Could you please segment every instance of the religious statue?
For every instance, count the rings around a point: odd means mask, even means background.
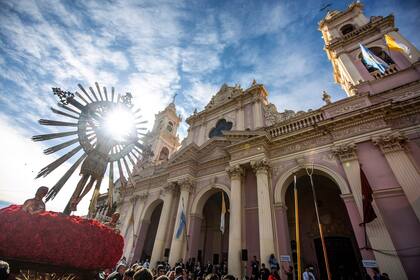
[[[119,231],[116,227],[119,219],[120,218],[120,214],[118,212],[114,212],[116,213],[113,213],[111,217],[111,221],[110,221],[104,224],[111,228],[115,229],[115,231],[119,233]]]
[[[143,159],[144,146],[139,135],[146,136],[140,131],[146,128],[138,126],[148,121],[139,121],[141,116],[137,115],[141,109],[133,110],[132,97],[131,93],[115,96],[113,87],[109,97],[106,87],[101,88],[95,83],[97,92],[90,86],[90,95],[79,83],[79,87],[83,93],[64,91],[59,88],[53,88],[53,93],[61,100],[57,105],[66,111],[52,109],[53,113],[77,120],[77,122],[67,122],[41,119],[39,124],[53,126],[76,127],[77,131],[71,131],[33,136],[33,141],[41,141],[76,135],[78,137],[49,148],[43,151],[47,154],[56,152],[77,143],[78,145],[58,159],[42,169],[37,177],[46,176],[59,166],[83,149],[84,153],[77,159],[69,169],[47,194],[46,201],[53,199],[80,164],[80,173],[81,177],[64,211],[68,215],[73,211],[77,211],[77,205],[95,185],[89,208],[89,217],[94,215],[101,184],[108,169],[109,184],[108,195],[112,195],[114,182],[114,162],[117,166],[120,179],[124,179],[124,171],[130,179],[131,171],[137,162]],[[117,135],[114,131],[121,126],[127,126],[123,135]],[[118,121],[117,126],[110,128],[109,122],[114,123],[116,119]],[[128,119],[120,120],[121,116],[128,117]],[[113,202],[109,199],[110,208]]]
[[[47,195],[48,191],[48,187],[42,186],[37,189],[37,190],[34,198],[29,199],[25,201],[22,207],[22,210],[31,214],[37,214],[45,211],[46,207],[45,208],[45,203],[43,202],[43,198]]]

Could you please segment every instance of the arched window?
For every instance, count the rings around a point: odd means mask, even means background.
[[[224,119],[220,119],[217,123],[215,127],[211,129],[209,134],[209,138],[212,138],[218,136],[223,136],[222,131],[227,131],[231,130],[233,124],[231,123],[233,122],[228,122]]]
[[[167,126],[167,130],[170,132],[174,131],[173,130],[174,124],[170,121],[169,121]]]
[[[371,47],[373,48],[369,48],[369,49],[373,54],[381,59],[389,65],[394,64],[396,63],[391,59],[391,58],[382,48],[378,47]],[[359,56],[359,60],[360,58],[363,64],[369,72],[373,72],[377,70],[377,69],[371,66],[367,65],[362,57],[362,55],[360,52]]]
[[[345,35],[353,31],[354,29],[355,31],[355,29],[354,25],[350,24],[347,24],[343,26],[340,29],[341,33],[344,35]]]
[[[167,147],[163,147],[159,155],[159,160],[168,160],[169,156],[169,149]]]

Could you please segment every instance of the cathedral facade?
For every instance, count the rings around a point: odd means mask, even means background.
[[[138,163],[125,187],[121,187],[121,197],[117,209],[121,214],[120,230],[125,239],[124,256],[131,261],[149,259],[152,267],[165,259],[173,266],[180,259],[214,263],[227,262],[229,273],[239,278],[249,273],[249,261],[255,256],[268,266],[269,255],[274,254],[282,267],[296,266],[295,202],[293,197],[294,179],[296,175],[300,231],[301,257],[302,265],[313,265],[321,279],[327,279],[309,176],[312,176],[332,274],[338,275],[343,272],[361,275],[364,271],[362,260],[375,261],[380,270],[389,274],[391,279],[415,279],[420,261],[420,65],[418,50],[397,31],[393,16],[367,18],[362,12],[362,3],[353,3],[344,11],[332,11],[319,23],[336,82],[340,84],[349,97],[334,102],[324,93],[325,106],[305,112],[279,111],[269,101],[269,94],[263,85],[254,81],[249,88],[223,85],[201,112],[195,112],[186,121],[189,126],[187,137],[180,143],[176,133],[181,120],[173,103],[157,114],[154,127],[144,140],[151,146],[151,154],[147,159]],[[377,217],[363,228],[363,204],[360,168],[364,171],[373,193],[372,205]],[[361,59],[359,43],[363,44],[386,61],[391,66],[383,73],[366,66]],[[411,55],[388,50],[384,40],[384,34],[390,34],[411,48]]]

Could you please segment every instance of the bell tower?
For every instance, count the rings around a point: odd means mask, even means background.
[[[415,68],[419,68],[419,50],[400,34],[394,24],[394,15],[389,15],[385,17],[381,16],[374,16],[367,18],[363,12],[363,4],[357,1],[348,6],[345,11],[329,11],[323,20],[319,21],[319,28],[325,43],[325,50],[329,59],[332,64],[335,81],[340,84],[349,97],[358,93],[367,92],[373,94],[409,83],[419,79],[419,75]],[[366,64],[362,58],[361,52],[359,44],[362,44],[378,57],[387,63],[388,67],[384,73]],[[391,36],[409,48],[410,54],[389,49],[384,38],[386,34]]]
[[[179,115],[177,115],[175,103],[175,95],[171,103],[162,111],[155,115],[155,120],[153,128],[144,138],[144,143],[151,146],[151,149],[153,153],[152,162],[156,164],[163,162],[168,160],[171,155],[177,150],[180,145],[179,138],[177,134],[177,130],[182,119]]]

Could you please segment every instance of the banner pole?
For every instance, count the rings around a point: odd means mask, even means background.
[[[297,260],[297,262],[298,280],[301,280],[302,278],[301,258],[300,245],[300,229],[299,224],[298,195],[296,181],[296,175],[294,175],[294,194],[295,214],[295,222],[296,240]]]
[[[322,224],[321,224],[318,210],[317,199],[315,190],[312,177],[313,171],[313,166],[311,170],[310,173],[306,167],[306,171],[309,177],[310,177],[310,181],[312,190],[314,203],[317,220],[319,229],[320,237],[322,245],[323,252],[325,265],[327,273],[328,280],[332,280],[331,275],[328,258],[326,246],[324,237],[323,233]]]

